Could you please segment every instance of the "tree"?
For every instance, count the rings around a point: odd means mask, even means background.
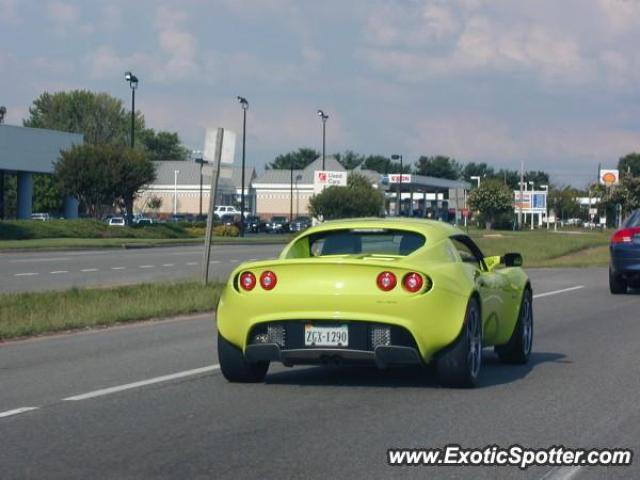
[[[161,207],[163,201],[161,197],[157,196],[154,196],[149,199],[148,203],[148,207],[152,210],[153,210],[156,217],[157,217],[158,211]]]
[[[449,157],[437,155],[429,157],[425,156],[421,156],[415,164],[415,174],[455,180],[461,177],[462,171],[461,165],[455,160]]]
[[[83,134],[85,143],[98,144],[114,143],[126,145],[130,140],[130,113],[126,111],[121,100],[115,98],[106,93],[97,93],[84,90],[75,90],[67,92],[59,92],[51,94],[47,92],[40,95],[29,109],[29,117],[22,122],[27,127],[53,129]],[[144,119],[142,115],[137,113],[135,123],[136,132],[140,132],[144,127]]]
[[[578,191],[575,188],[568,186],[561,188],[550,187],[549,194],[548,203],[555,213],[557,219],[563,219],[572,218],[578,216],[580,208],[576,198],[580,196]]]
[[[182,145],[178,134],[165,131],[160,131],[156,132],[150,128],[141,131],[137,137],[139,141],[148,153],[149,157],[152,161],[167,160],[187,160],[190,151]]]
[[[36,174],[33,178],[33,210],[36,212],[56,212],[62,210],[63,201],[59,186],[56,182],[52,175],[44,174]]]
[[[640,208],[640,176],[636,176],[631,174],[626,173],[621,176],[620,183],[612,192],[610,201],[614,204],[619,203],[622,207],[624,214],[627,214],[633,210]]]
[[[479,188],[477,188],[470,192],[468,199],[469,204],[472,209],[477,210],[484,216],[486,228],[491,229],[496,220],[499,215],[512,211],[513,207],[513,194],[510,188],[500,181],[496,179],[489,179],[482,182]]]
[[[470,182],[472,176],[483,177],[488,177],[490,178],[495,176],[495,172],[493,168],[488,166],[486,163],[482,163],[468,162],[462,169],[462,176],[466,181]]]
[[[344,168],[348,170],[352,170],[362,163],[365,159],[365,157],[350,150],[346,150],[343,154],[334,154],[334,156],[337,160]]]
[[[524,178],[525,176],[525,181],[529,182],[530,181],[534,182],[534,187],[539,191],[541,185],[549,185],[549,174],[543,171],[537,170],[539,171],[529,171],[525,173]]]
[[[618,163],[618,168],[621,175],[629,173],[630,174],[637,177],[640,176],[640,153],[630,153],[620,159]]]
[[[92,216],[99,217],[105,206],[112,206],[121,202],[126,206],[129,223],[133,213],[133,200],[136,194],[142,186],[154,180],[155,176],[154,167],[145,152],[118,145],[97,145],[86,144],[73,146],[70,150],[61,152],[61,156],[54,165],[55,175],[63,192],[77,197],[87,209]]]
[[[390,158],[384,156],[378,155],[368,155],[361,164],[363,169],[373,170],[377,172],[382,174],[395,173],[399,173],[399,163],[391,162]]]
[[[266,165],[265,169],[290,169],[292,164],[294,169],[303,169],[319,157],[320,155],[316,150],[309,148],[300,148],[296,151],[294,151],[284,154],[278,155],[274,160],[274,161]]]
[[[126,210],[127,224],[131,224],[133,217],[133,207],[135,196],[143,186],[154,181],[156,177],[155,169],[145,152],[129,148],[123,148],[116,151],[109,157],[110,163],[110,167],[113,177],[114,183],[112,188],[117,200],[121,200],[124,204]]]
[[[329,187],[319,194],[312,197],[309,202],[311,215],[328,220],[343,218],[351,218],[373,216],[377,216],[381,213],[383,202],[383,198],[381,193],[372,187],[368,180],[360,174],[353,173],[349,175],[346,187],[335,186]]]

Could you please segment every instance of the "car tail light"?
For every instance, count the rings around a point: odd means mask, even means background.
[[[628,243],[632,243],[635,235],[640,235],[640,227],[634,227],[622,229],[614,233],[611,239],[611,243],[613,244]]]
[[[256,285],[256,278],[254,274],[250,272],[245,272],[240,275],[240,282],[239,282],[242,288],[247,291],[251,291]]]
[[[424,284],[424,280],[420,273],[412,272],[405,275],[403,279],[403,286],[408,292],[415,293],[421,290]]]
[[[379,274],[377,278],[377,285],[380,289],[384,291],[389,291],[396,287],[397,281],[396,276],[391,272],[386,271]]]
[[[270,271],[266,271],[261,274],[260,279],[260,283],[263,289],[267,290],[271,290],[275,287],[277,282],[277,278],[274,272]]]

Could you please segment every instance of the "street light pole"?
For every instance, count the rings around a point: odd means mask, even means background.
[[[242,146],[241,180],[241,200],[240,209],[241,213],[240,232],[240,236],[244,238],[245,228],[244,216],[245,204],[245,163],[246,141],[246,114],[249,104],[245,97],[238,96],[237,98],[241,105],[243,112],[243,123]]]
[[[322,169],[324,172],[325,168],[325,157],[326,137],[326,120],[330,117],[324,113],[323,110],[318,109],[317,113],[320,117],[322,121]]]
[[[177,213],[177,180],[178,174],[181,172],[178,170],[174,170],[174,215],[178,214]]]
[[[397,190],[397,203],[396,208],[397,212],[397,216],[401,216],[401,205],[402,201],[401,196],[402,181],[403,167],[403,156],[398,154],[394,154],[390,156],[392,160],[400,160],[400,173],[398,185]]]
[[[193,150],[192,155],[195,162],[199,164],[200,168],[200,180],[199,203],[199,220],[202,220],[203,214],[203,165],[209,163],[202,158],[202,152],[197,150]]]
[[[125,73],[125,80],[129,82],[132,94],[131,101],[131,121],[130,144],[131,148],[135,147],[134,146],[134,142],[135,120],[135,92],[138,86],[138,78],[129,71]]]

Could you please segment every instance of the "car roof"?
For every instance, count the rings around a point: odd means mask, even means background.
[[[430,243],[436,242],[442,239],[457,235],[464,235],[465,233],[457,227],[441,221],[418,218],[406,218],[402,217],[398,218],[365,218],[328,221],[306,230],[304,237],[315,233],[341,229],[364,228],[377,228],[396,229],[413,231],[425,235]]]

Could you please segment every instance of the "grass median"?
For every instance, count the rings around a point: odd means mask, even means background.
[[[105,288],[75,288],[63,291],[32,293],[4,294],[0,295],[0,340],[78,329],[100,327],[153,318],[164,318],[177,315],[211,311],[217,304],[223,284],[215,284],[204,286],[196,282],[181,282],[179,283],[157,283]]]
[[[517,252],[523,255],[525,267],[573,267],[606,266],[608,262],[608,245],[611,233],[606,231],[557,231],[542,229],[538,230],[514,232],[506,231],[479,231],[471,232],[471,236],[477,243],[485,255],[501,255],[508,252]]]

